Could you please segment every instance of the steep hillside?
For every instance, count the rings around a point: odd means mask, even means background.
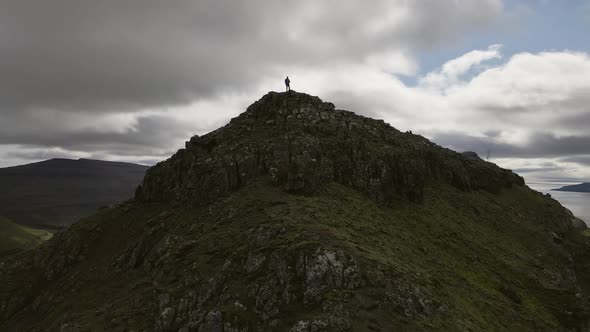
[[[485,161],[446,150],[419,136],[399,132],[385,123],[338,110],[315,97],[293,93],[269,93],[226,126],[201,137],[193,137],[181,151],[148,171],[135,199],[80,221],[39,248],[5,258],[0,266],[0,330],[22,331],[127,331],[132,330],[165,331],[471,331],[588,331],[588,293],[590,282],[590,246],[584,233],[572,226],[572,217],[558,202],[528,188],[519,176]]]
[[[143,177],[148,167],[134,164],[82,159],[78,160],[58,159],[52,159],[46,161],[25,165],[0,169],[0,214],[9,218],[17,223],[25,225],[67,225],[76,221],[80,218],[94,213],[99,206],[110,205],[131,198],[135,189]]]
[[[0,217],[0,255],[34,246],[48,240],[53,234],[44,230],[34,229],[15,224],[6,218]]]

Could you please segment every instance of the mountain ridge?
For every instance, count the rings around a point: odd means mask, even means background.
[[[590,182],[584,182],[580,184],[564,186],[560,188],[554,189],[552,190],[559,191],[578,192],[590,192]]]
[[[126,163],[84,159],[77,160],[61,158],[56,158],[24,165],[0,168],[0,187],[4,189],[0,194],[0,214],[19,224],[35,226],[66,226],[76,221],[80,218],[91,214],[99,207],[116,203],[131,198],[136,187],[142,179],[147,166]]]
[[[118,166],[116,165],[125,166],[140,166],[149,167],[149,166],[136,163],[125,162],[115,161],[110,161],[97,159],[87,158],[80,158],[76,159],[68,158],[61,158],[57,157],[44,160],[25,164],[3,167],[0,168],[4,170],[17,168],[28,167],[37,167],[42,165],[58,163],[66,162],[67,163],[92,163],[100,165],[109,165]]]
[[[201,137],[195,136],[169,160],[159,163],[148,171],[142,184],[138,189],[136,197],[147,200],[176,199],[180,197],[162,197],[171,191],[178,191],[171,196],[197,195],[197,200],[206,202],[207,193],[197,192],[188,188],[182,193],[183,184],[178,181],[162,188],[161,178],[166,176],[160,170],[173,168],[175,161],[186,157],[187,162],[203,163],[194,167],[211,168],[213,173],[207,175],[207,179],[211,177],[225,178],[228,182],[212,184],[217,189],[222,186],[225,192],[261,174],[269,173],[277,183],[285,184],[290,192],[313,192],[323,182],[334,180],[375,196],[377,200],[388,201],[398,194],[404,195],[411,200],[419,201],[424,181],[428,178],[441,178],[459,188],[467,190],[483,188],[494,192],[506,186],[524,185],[524,180],[512,172],[440,147],[421,136],[400,132],[383,121],[367,118],[348,111],[336,110],[332,103],[325,103],[316,97],[291,91],[284,93],[268,93],[225,126]],[[365,183],[353,180],[349,173],[361,174]],[[214,159],[215,166],[206,164],[217,152],[220,156],[219,160]],[[257,130],[261,135],[250,137],[247,132]],[[378,142],[383,149],[373,149],[369,145]],[[404,193],[388,192],[392,188],[406,191]],[[245,141],[236,142],[232,138],[246,137]],[[399,154],[397,160],[390,160],[393,153]],[[382,191],[371,189],[373,185],[381,186]],[[151,182],[152,174],[156,174],[156,181]],[[188,183],[192,186],[196,180],[189,179]],[[375,178],[380,183],[368,183]],[[182,161],[177,167],[186,167]],[[370,172],[384,174],[373,176]],[[359,160],[363,161],[362,165],[355,164]]]

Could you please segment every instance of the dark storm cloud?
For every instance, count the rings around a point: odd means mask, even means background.
[[[484,131],[484,135],[488,136],[490,138],[494,138],[499,137],[502,133],[502,131],[500,130],[489,130],[485,132]]]
[[[502,117],[508,120],[516,114],[524,114],[530,116],[534,116],[541,111],[559,113],[563,110],[568,110],[569,114],[560,116],[557,122],[568,127],[575,128],[586,127],[590,125],[590,86],[574,89],[565,94],[561,91],[556,91],[559,87],[551,86],[544,86],[546,87],[527,88],[526,93],[534,95],[548,95],[563,94],[554,100],[544,101],[537,104],[533,103],[526,105],[502,105],[499,103],[483,103],[477,106],[486,113],[494,114],[499,117]]]
[[[386,0],[363,1],[309,0],[296,1],[241,0],[51,0],[1,0],[0,8],[0,147],[5,151],[13,146],[20,146],[12,155],[15,160],[45,158],[53,154],[135,155],[139,159],[163,155],[179,147],[177,143],[204,129],[164,115],[145,116],[146,109],[164,114],[168,108],[235,93],[246,94],[256,90],[260,81],[272,77],[282,77],[289,68],[321,69],[325,64],[362,62],[367,56],[393,50],[405,52],[437,46],[489,25],[502,11],[502,0],[431,1],[417,2]],[[136,121],[132,128],[105,122],[105,117],[134,114]],[[43,153],[42,148],[55,149]]]
[[[56,133],[49,132],[45,133],[37,132],[37,135],[33,135],[29,132],[15,133],[0,132],[0,140],[9,144],[21,144],[36,147],[59,147],[67,150],[88,152],[97,151],[109,151],[114,154],[121,155],[133,155],[137,156],[158,154],[164,156],[169,155],[172,150],[181,147],[172,145],[179,137],[190,138],[194,132],[199,132],[199,127],[194,124],[183,122],[164,116],[146,116],[138,116],[135,126],[131,129],[120,132],[83,131]],[[43,152],[33,150],[29,152],[20,150],[20,159],[26,155],[43,157],[38,154]]]
[[[560,159],[560,161],[574,163],[580,164],[581,165],[590,166],[590,153],[589,155],[577,156],[565,158]]]
[[[557,166],[547,167],[541,167],[521,168],[516,168],[512,170],[518,174],[525,173],[540,173],[555,172],[559,172],[564,170],[564,168],[556,165]]]
[[[522,145],[514,145],[505,143],[501,143],[487,137],[476,137],[454,132],[455,133],[439,133],[433,135],[433,141],[440,145],[448,147],[458,151],[473,151],[484,156],[489,152],[494,158],[544,158],[565,156],[586,155],[590,154],[590,136],[572,136],[558,137],[552,134],[546,133],[536,133],[531,136],[526,144]]]
[[[0,5],[0,74],[0,112],[17,112],[27,108],[48,108],[77,111],[120,111],[187,103],[200,97],[214,95],[222,90],[239,89],[253,85],[264,75],[284,64],[314,66],[331,61],[358,60],[369,54],[391,48],[410,47],[426,47],[454,37],[459,29],[476,27],[488,22],[502,9],[499,1],[465,1],[460,4],[452,1],[420,2],[390,1],[374,1],[369,4],[359,1],[290,1],[168,0],[109,0],[99,1],[77,0],[4,0]]]
[[[577,129],[585,131],[590,127],[590,99],[588,103],[583,106],[585,108],[577,114],[567,115],[562,116],[558,119],[558,123],[563,126],[567,128]],[[589,96],[590,98],[590,91]]]

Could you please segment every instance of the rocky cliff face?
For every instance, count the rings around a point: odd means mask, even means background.
[[[400,132],[385,123],[336,109],[318,98],[293,92],[269,93],[226,126],[201,137],[193,137],[183,150],[149,170],[134,199],[84,220],[34,250],[0,258],[0,330],[56,331],[322,331],[467,330],[570,331],[587,329],[590,274],[590,245],[584,229],[572,226],[575,218],[555,201],[526,187],[520,176],[477,158],[444,149],[419,136]]]
[[[382,121],[363,117],[347,111],[335,110],[334,104],[322,102],[319,98],[291,91],[287,93],[269,93],[224,127],[202,137],[195,136],[170,159],[150,169],[136,196],[143,201],[178,201],[206,204],[233,191],[263,175],[270,175],[275,183],[294,193],[315,193],[326,183],[334,181],[359,191],[380,203],[391,204],[396,199],[407,199],[418,202],[422,201],[425,183],[440,180],[462,190],[484,190],[496,192],[505,187],[524,184],[523,179],[516,174],[479,160],[466,157],[452,151],[443,149],[420,136],[400,132]]]

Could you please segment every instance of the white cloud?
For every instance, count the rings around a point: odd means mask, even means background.
[[[489,125],[521,128],[527,130],[548,130],[559,135],[586,134],[585,128],[577,128],[572,123],[572,118],[588,122],[590,95],[590,83],[587,78],[590,73],[590,59],[586,53],[562,52],[544,52],[536,54],[522,53],[513,56],[504,64],[489,69],[476,76],[459,89],[455,89],[449,96],[449,101],[452,107],[496,121]]]
[[[502,56],[500,52],[502,45],[498,44],[496,45],[492,45],[486,50],[475,50],[467,53],[455,59],[449,61],[444,64],[441,69],[427,74],[427,75],[420,80],[420,86],[423,88],[438,90],[446,92],[446,90],[464,82],[461,78],[473,68],[481,64],[486,61],[493,59],[500,59]]]
[[[379,53],[372,54],[366,57],[366,63],[370,66],[380,69],[390,74],[399,74],[407,76],[412,76],[416,74],[418,69],[418,65],[412,57],[399,51],[395,51],[386,51]]]

